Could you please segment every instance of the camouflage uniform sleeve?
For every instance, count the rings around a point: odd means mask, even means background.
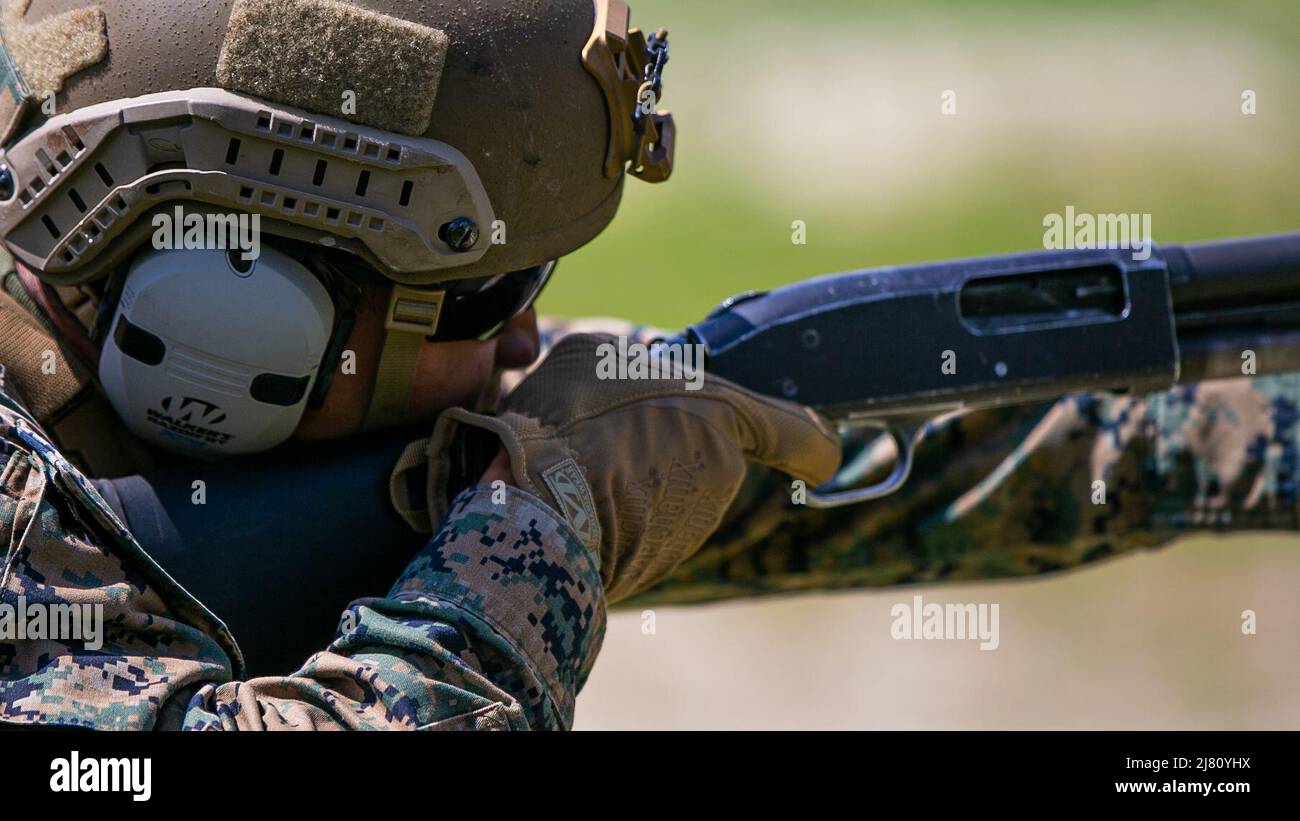
[[[914,474],[902,491],[885,499],[835,510],[814,510],[793,504],[790,480],[774,473],[754,471],[711,542],[654,589],[625,603],[633,607],[654,603],[685,603],[785,592],[1029,576],[1059,571],[1144,548],[1158,547],[1193,532],[1297,528],[1300,473],[1300,374],[1196,383],[1142,398],[1099,394],[1071,396],[1054,404],[976,412],[933,423],[918,451]],[[863,459],[864,473],[881,469],[892,453],[886,448]]]
[[[344,613],[336,640],[290,677],[210,684],[198,691],[186,707],[183,724],[186,729],[288,728],[293,729],[487,729],[528,728],[567,729],[572,725],[575,696],[588,675],[604,632],[604,602],[598,564],[560,517],[531,495],[509,487],[505,504],[492,504],[492,489],[483,486],[467,489],[454,501],[432,539],[384,598],[359,599]]]
[[[243,680],[239,648],[223,624],[150,559],[87,480],[54,449],[17,404],[0,392],[0,545],[4,546],[0,602],[0,723],[124,729],[354,729],[567,728],[572,724],[574,696],[586,677],[603,637],[605,606],[598,566],[574,533],[538,499],[509,487],[504,504],[494,505],[488,487],[469,488],[457,498],[428,543],[385,597],[355,601],[344,614],[335,640],[292,675]],[[52,610],[99,612],[103,631],[60,631],[53,628],[14,633],[17,614]]]

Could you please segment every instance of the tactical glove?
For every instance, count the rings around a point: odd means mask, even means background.
[[[651,586],[702,546],[716,528],[745,478],[747,458],[814,485],[831,478],[840,463],[837,433],[813,411],[785,401],[764,397],[709,374],[701,382],[682,379],[600,379],[597,364],[617,340],[607,335],[575,334],[560,341],[542,364],[507,399],[501,414],[490,416],[455,408],[442,413],[428,447],[431,503],[444,507],[450,494],[475,481],[503,446],[516,484],[560,512],[599,559],[608,599],[613,602]]]

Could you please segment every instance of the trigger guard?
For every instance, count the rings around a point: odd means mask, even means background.
[[[807,506],[817,509],[828,509],[880,498],[894,493],[905,484],[912,471],[916,430],[892,426],[879,426],[893,440],[898,451],[893,470],[881,481],[865,487],[839,490],[839,480],[845,471],[843,468],[829,481],[809,491],[807,497]]]

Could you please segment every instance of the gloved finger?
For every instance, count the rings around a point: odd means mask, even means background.
[[[756,462],[779,470],[797,479],[814,484],[821,484],[834,476],[841,463],[842,455],[839,436],[833,426],[819,414],[809,408],[783,400],[762,396],[717,379],[711,380],[726,386],[735,398],[729,401],[745,429],[744,442],[746,456]]]

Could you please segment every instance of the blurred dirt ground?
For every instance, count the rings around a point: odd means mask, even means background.
[[[577,729],[1300,729],[1300,537],[1250,536],[1193,540],[1048,579],[990,584],[902,588],[655,611],[655,635],[643,635],[641,612],[620,612],[611,618],[602,655],[577,705]],[[982,652],[974,641],[901,641],[890,638],[891,607],[919,593],[928,601],[1000,603],[1000,647]],[[1257,614],[1257,634],[1243,636],[1241,613],[1249,608]]]

